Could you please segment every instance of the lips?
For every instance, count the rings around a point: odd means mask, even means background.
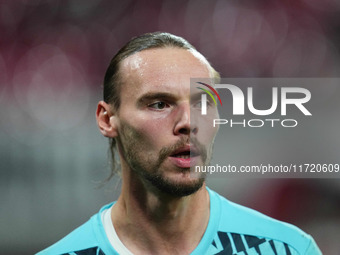
[[[170,156],[170,158],[174,164],[178,167],[183,168],[190,168],[190,163],[193,163],[193,160],[198,159],[196,158],[200,155],[198,151],[195,147],[188,145],[186,146],[184,146],[174,151]]]
[[[173,157],[184,157],[184,158],[188,157],[192,156],[190,157],[198,156],[200,154],[196,148],[196,147],[188,145],[186,145],[174,151],[170,156]]]

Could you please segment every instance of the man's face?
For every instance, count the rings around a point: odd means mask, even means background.
[[[200,125],[196,117],[195,126],[190,125],[190,115],[200,116],[199,95],[190,91],[190,78],[209,78],[210,74],[208,66],[189,51],[183,49],[167,47],[169,48],[151,49],[142,51],[127,58],[121,63],[120,74],[122,81],[120,94],[121,102],[119,110],[116,114],[116,121],[118,128],[118,145],[123,169],[128,168],[138,174],[144,184],[174,196],[182,196],[192,194],[200,188],[204,181],[204,176],[193,176],[190,172],[190,166],[207,164],[211,157],[213,141],[217,131],[210,125]]]

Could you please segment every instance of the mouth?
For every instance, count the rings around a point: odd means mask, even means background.
[[[180,158],[187,159],[192,158],[190,157],[195,157],[200,155],[197,149],[188,145],[178,149],[171,154],[170,157]]]
[[[186,159],[190,158],[190,151],[185,151],[171,155],[171,157],[180,158]]]
[[[195,159],[196,161],[197,159],[200,154],[197,149],[192,146],[188,145],[180,148],[174,151],[170,156],[170,157],[175,165],[181,168],[190,168],[190,164],[194,163]]]

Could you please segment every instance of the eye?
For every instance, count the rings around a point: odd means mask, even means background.
[[[160,101],[153,103],[148,105],[149,108],[154,108],[152,109],[160,110],[164,109],[168,106],[167,103]]]
[[[203,104],[204,103],[200,100],[198,101],[193,104],[193,108],[201,109]],[[212,100],[207,100],[206,103],[207,107],[209,108],[214,106],[214,102],[210,101]]]
[[[192,105],[194,106],[192,107],[197,108],[201,108],[202,106],[202,102],[200,101],[198,101]]]

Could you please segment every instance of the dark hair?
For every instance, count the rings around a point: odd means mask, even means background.
[[[105,75],[104,82],[103,97],[105,102],[112,105],[114,111],[118,111],[121,103],[120,98],[120,89],[121,85],[120,74],[120,65],[123,60],[132,55],[138,52],[149,49],[158,48],[172,47],[184,49],[189,50],[197,50],[190,43],[181,37],[169,33],[161,32],[150,33],[144,34],[140,36],[132,38],[126,45],[122,47],[112,59],[108,68]],[[109,180],[118,170],[115,156],[116,140],[112,138],[109,139],[110,145],[112,171]],[[214,75],[215,76],[219,77],[218,73],[213,69]]]

